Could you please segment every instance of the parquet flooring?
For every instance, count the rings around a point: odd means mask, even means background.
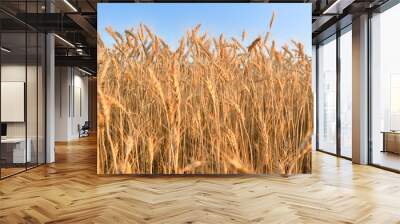
[[[20,172],[24,171],[25,169],[25,167],[21,168],[1,168],[1,173],[2,177],[6,177],[17,173]]]
[[[375,224],[400,223],[400,175],[368,166],[352,165],[350,161],[336,158],[332,156],[316,152],[313,156],[313,174],[285,178],[276,176],[172,177],[144,177],[122,176],[102,177],[96,175],[96,145],[95,138],[91,137],[67,144],[57,144],[56,163],[40,167],[7,179],[0,181],[0,223],[308,223],[371,223]]]

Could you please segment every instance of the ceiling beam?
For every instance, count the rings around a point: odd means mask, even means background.
[[[68,17],[78,25],[91,37],[97,38],[97,30],[87,21],[85,17],[84,18],[81,14],[77,14],[73,13],[74,14],[67,14]]]
[[[323,14],[342,14],[345,9],[355,1],[356,0],[336,0],[326,8],[323,12]]]

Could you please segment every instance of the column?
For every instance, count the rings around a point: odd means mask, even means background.
[[[352,159],[354,163],[361,164],[368,164],[368,15],[364,14],[353,19],[352,30],[352,71],[352,93],[353,97],[352,102]]]

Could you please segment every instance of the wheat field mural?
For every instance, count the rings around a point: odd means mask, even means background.
[[[218,37],[209,36],[206,32],[199,32],[201,24],[190,30],[182,37],[178,49],[173,49],[159,36],[143,24],[126,31],[122,34],[114,31],[110,26],[106,31],[115,39],[115,45],[108,47],[99,40],[98,55],[98,174],[238,174],[236,173],[290,175],[311,172],[311,138],[313,126],[313,111],[311,83],[311,58],[305,54],[303,44],[299,42],[293,41],[278,48],[274,40],[270,40],[270,34],[275,18],[274,14],[267,25],[269,32],[252,40],[250,45],[244,46],[243,41],[247,39],[245,31],[241,38],[227,37],[222,34]]]

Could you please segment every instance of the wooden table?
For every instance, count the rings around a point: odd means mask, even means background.
[[[390,152],[398,154],[400,154],[400,131],[385,131],[380,133],[383,133],[383,152]]]

